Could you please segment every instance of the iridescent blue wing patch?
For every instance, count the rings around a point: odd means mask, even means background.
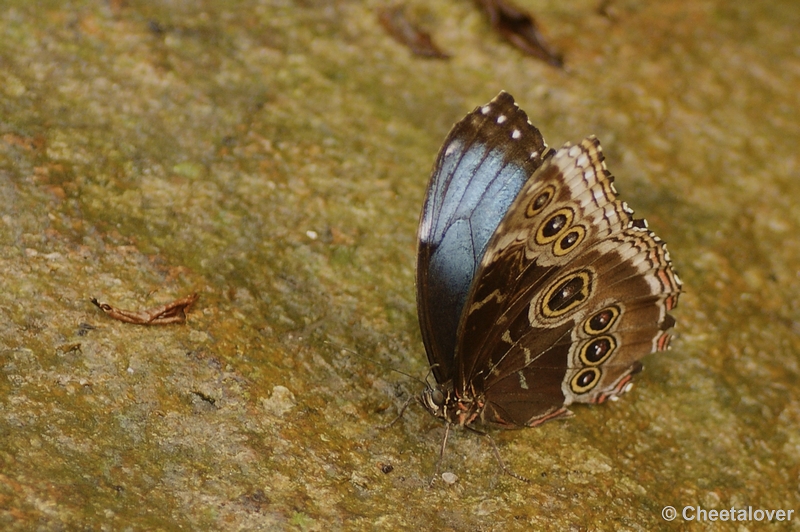
[[[453,127],[438,156],[428,187],[419,225],[417,276],[417,305],[423,339],[437,382],[446,382],[452,378],[459,322],[473,280],[490,238],[525,182],[551,153],[538,129],[531,125],[525,112],[519,109],[509,94],[501,92],[493,101],[476,109]]]

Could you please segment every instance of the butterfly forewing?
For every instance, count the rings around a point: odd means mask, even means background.
[[[548,149],[539,131],[528,122],[527,115],[517,107],[510,95],[503,92],[490,103],[475,110],[454,126],[441,149],[429,183],[419,225],[417,276],[417,302],[421,330],[429,360],[437,382],[449,381],[453,374],[458,328],[468,294],[487,244],[523,185],[547,156]]]

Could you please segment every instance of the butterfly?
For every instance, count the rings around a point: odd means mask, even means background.
[[[682,288],[665,245],[625,203],[619,201],[598,140],[590,136],[579,143],[552,150],[508,93],[502,92],[489,103],[474,110],[454,126],[441,148],[427,188],[418,231],[417,304],[422,337],[436,385],[429,385],[416,399],[433,415],[447,422],[444,445],[451,425],[469,428],[478,422],[505,428],[530,427],[571,414],[567,407],[574,403],[602,403],[630,390],[632,376],[641,370],[640,359],[651,352],[667,350],[675,320],[669,313],[676,305]]]

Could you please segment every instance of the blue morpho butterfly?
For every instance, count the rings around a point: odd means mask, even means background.
[[[441,450],[443,454],[451,424],[469,428],[477,421],[506,428],[530,427],[571,414],[566,407],[573,403],[601,403],[628,391],[632,375],[641,370],[640,359],[649,353],[667,349],[674,320],[667,312],[676,306],[682,283],[672,268],[665,244],[618,199],[598,141],[593,137],[553,151],[510,95],[502,91],[493,101],[475,110],[454,126],[441,149],[428,186],[418,232],[417,303],[422,336],[436,383],[416,397],[431,414],[448,422]],[[492,445],[503,470],[509,472]]]

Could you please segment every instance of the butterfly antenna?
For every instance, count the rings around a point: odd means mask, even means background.
[[[360,354],[351,349],[342,346],[326,340],[322,343],[324,343],[344,351],[364,360],[368,361],[381,367],[387,370],[395,372],[414,380],[426,386],[428,386],[427,382],[422,380],[414,376],[392,367],[388,365]]]
[[[420,383],[427,388],[431,387],[428,381],[428,376],[423,380],[387,365],[364,356],[350,349],[328,341],[322,342],[340,349],[357,357],[378,365],[388,370],[393,371],[416,381]],[[398,414],[391,422],[382,425],[378,425],[377,428],[382,430],[390,428],[402,418],[406,410],[412,402],[419,399],[419,395],[411,395],[402,405]],[[434,366],[429,370],[428,375],[432,372]]]

